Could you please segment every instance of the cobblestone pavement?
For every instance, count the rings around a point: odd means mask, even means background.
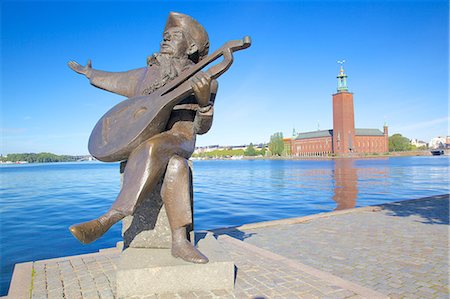
[[[258,228],[234,229],[218,236],[219,243],[229,252],[237,268],[235,290],[231,292],[225,291],[171,293],[149,296],[138,299],[190,298],[386,298],[388,294],[392,298],[448,298],[448,196],[386,205],[379,211],[356,210],[346,214],[331,214],[327,217],[319,217],[304,223],[290,224],[280,224]],[[116,249],[107,249],[98,253],[33,262],[33,276],[32,299],[68,299],[115,298],[115,273],[120,251]]]
[[[169,293],[144,297],[145,299],[156,298],[162,299],[167,298],[380,298],[384,296],[365,289],[359,286],[324,273],[319,273],[314,269],[304,268],[305,266],[296,262],[229,237],[221,236],[219,242],[230,254],[237,267],[235,290],[231,292],[222,290],[207,292]],[[119,250],[109,250],[105,252],[57,259],[34,262],[34,266],[32,299],[50,298],[103,298],[115,298],[115,271],[119,256]],[[141,297],[133,297],[132,299],[143,298]]]
[[[316,219],[303,223],[234,231],[229,235],[242,239],[246,242],[343,278],[385,294],[392,298],[449,298],[449,195],[383,205],[379,212],[360,211]]]
[[[238,269],[236,279],[235,288],[233,292],[222,290],[207,292],[169,293],[144,297],[145,299],[156,298],[162,299],[167,298],[365,298],[356,292],[314,275],[309,274],[292,264],[280,262],[284,258],[260,249],[253,249],[240,245],[241,241],[221,238],[220,243],[229,252]],[[115,298],[115,271],[119,255],[119,251],[110,250],[109,252],[34,262],[34,274],[32,299],[50,298],[82,298],[86,299],[95,298]],[[137,299],[142,297],[132,297]]]
[[[115,288],[115,272],[116,266],[119,256],[119,251],[112,250],[105,253],[98,253],[55,259],[34,262],[33,269],[33,276],[32,299],[46,299],[81,298],[85,299],[96,298],[114,298]]]

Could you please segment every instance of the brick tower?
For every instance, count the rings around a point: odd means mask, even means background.
[[[342,156],[349,155],[352,151],[353,153],[355,138],[354,109],[353,100],[353,94],[348,91],[347,84],[347,76],[344,72],[343,65],[344,61],[338,61],[341,65],[339,75],[337,76],[338,82],[337,93],[333,94],[333,150],[335,154]]]
[[[385,153],[389,152],[389,142],[388,127],[386,123],[385,122],[383,129],[383,134],[385,139],[384,142],[384,151]]]

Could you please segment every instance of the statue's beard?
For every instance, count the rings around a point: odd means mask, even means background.
[[[152,93],[156,90],[162,87],[175,78],[183,71],[186,66],[190,64],[188,59],[178,58],[173,57],[171,54],[167,54],[155,53],[146,60],[149,67],[154,64],[158,66],[159,70],[159,75],[153,83],[147,88],[143,91],[143,95],[147,95]]]

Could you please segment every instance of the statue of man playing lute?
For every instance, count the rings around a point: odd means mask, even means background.
[[[84,66],[72,61],[68,64],[71,69],[86,76],[94,86],[129,98],[114,107],[101,118],[93,130],[89,142],[89,150],[94,157],[104,162],[127,161],[124,171],[122,188],[115,201],[106,213],[93,220],[71,226],[70,231],[82,243],[91,243],[100,237],[113,225],[125,217],[133,214],[137,207],[162,178],[161,196],[166,210],[172,235],[172,255],[194,263],[207,263],[208,259],[189,242],[186,229],[192,222],[189,169],[188,161],[195,148],[196,134],[207,133],[212,124],[215,98],[218,88],[217,78],[230,67],[233,59],[231,52],[246,48],[251,44],[249,38],[229,42],[208,57],[209,39],[204,27],[190,16],[172,12],[169,16],[165,27],[159,52],[148,57],[146,67],[123,72],[107,72],[93,69],[90,61]],[[222,55],[223,61],[203,72],[203,68]]]

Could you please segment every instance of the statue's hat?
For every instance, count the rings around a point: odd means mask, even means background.
[[[209,48],[209,39],[208,35],[203,26],[190,16],[180,13],[174,12],[170,12],[164,31],[168,30],[169,28],[176,27],[181,27],[186,34],[187,39],[192,42],[197,46],[198,50],[199,58],[201,59],[208,54]]]

